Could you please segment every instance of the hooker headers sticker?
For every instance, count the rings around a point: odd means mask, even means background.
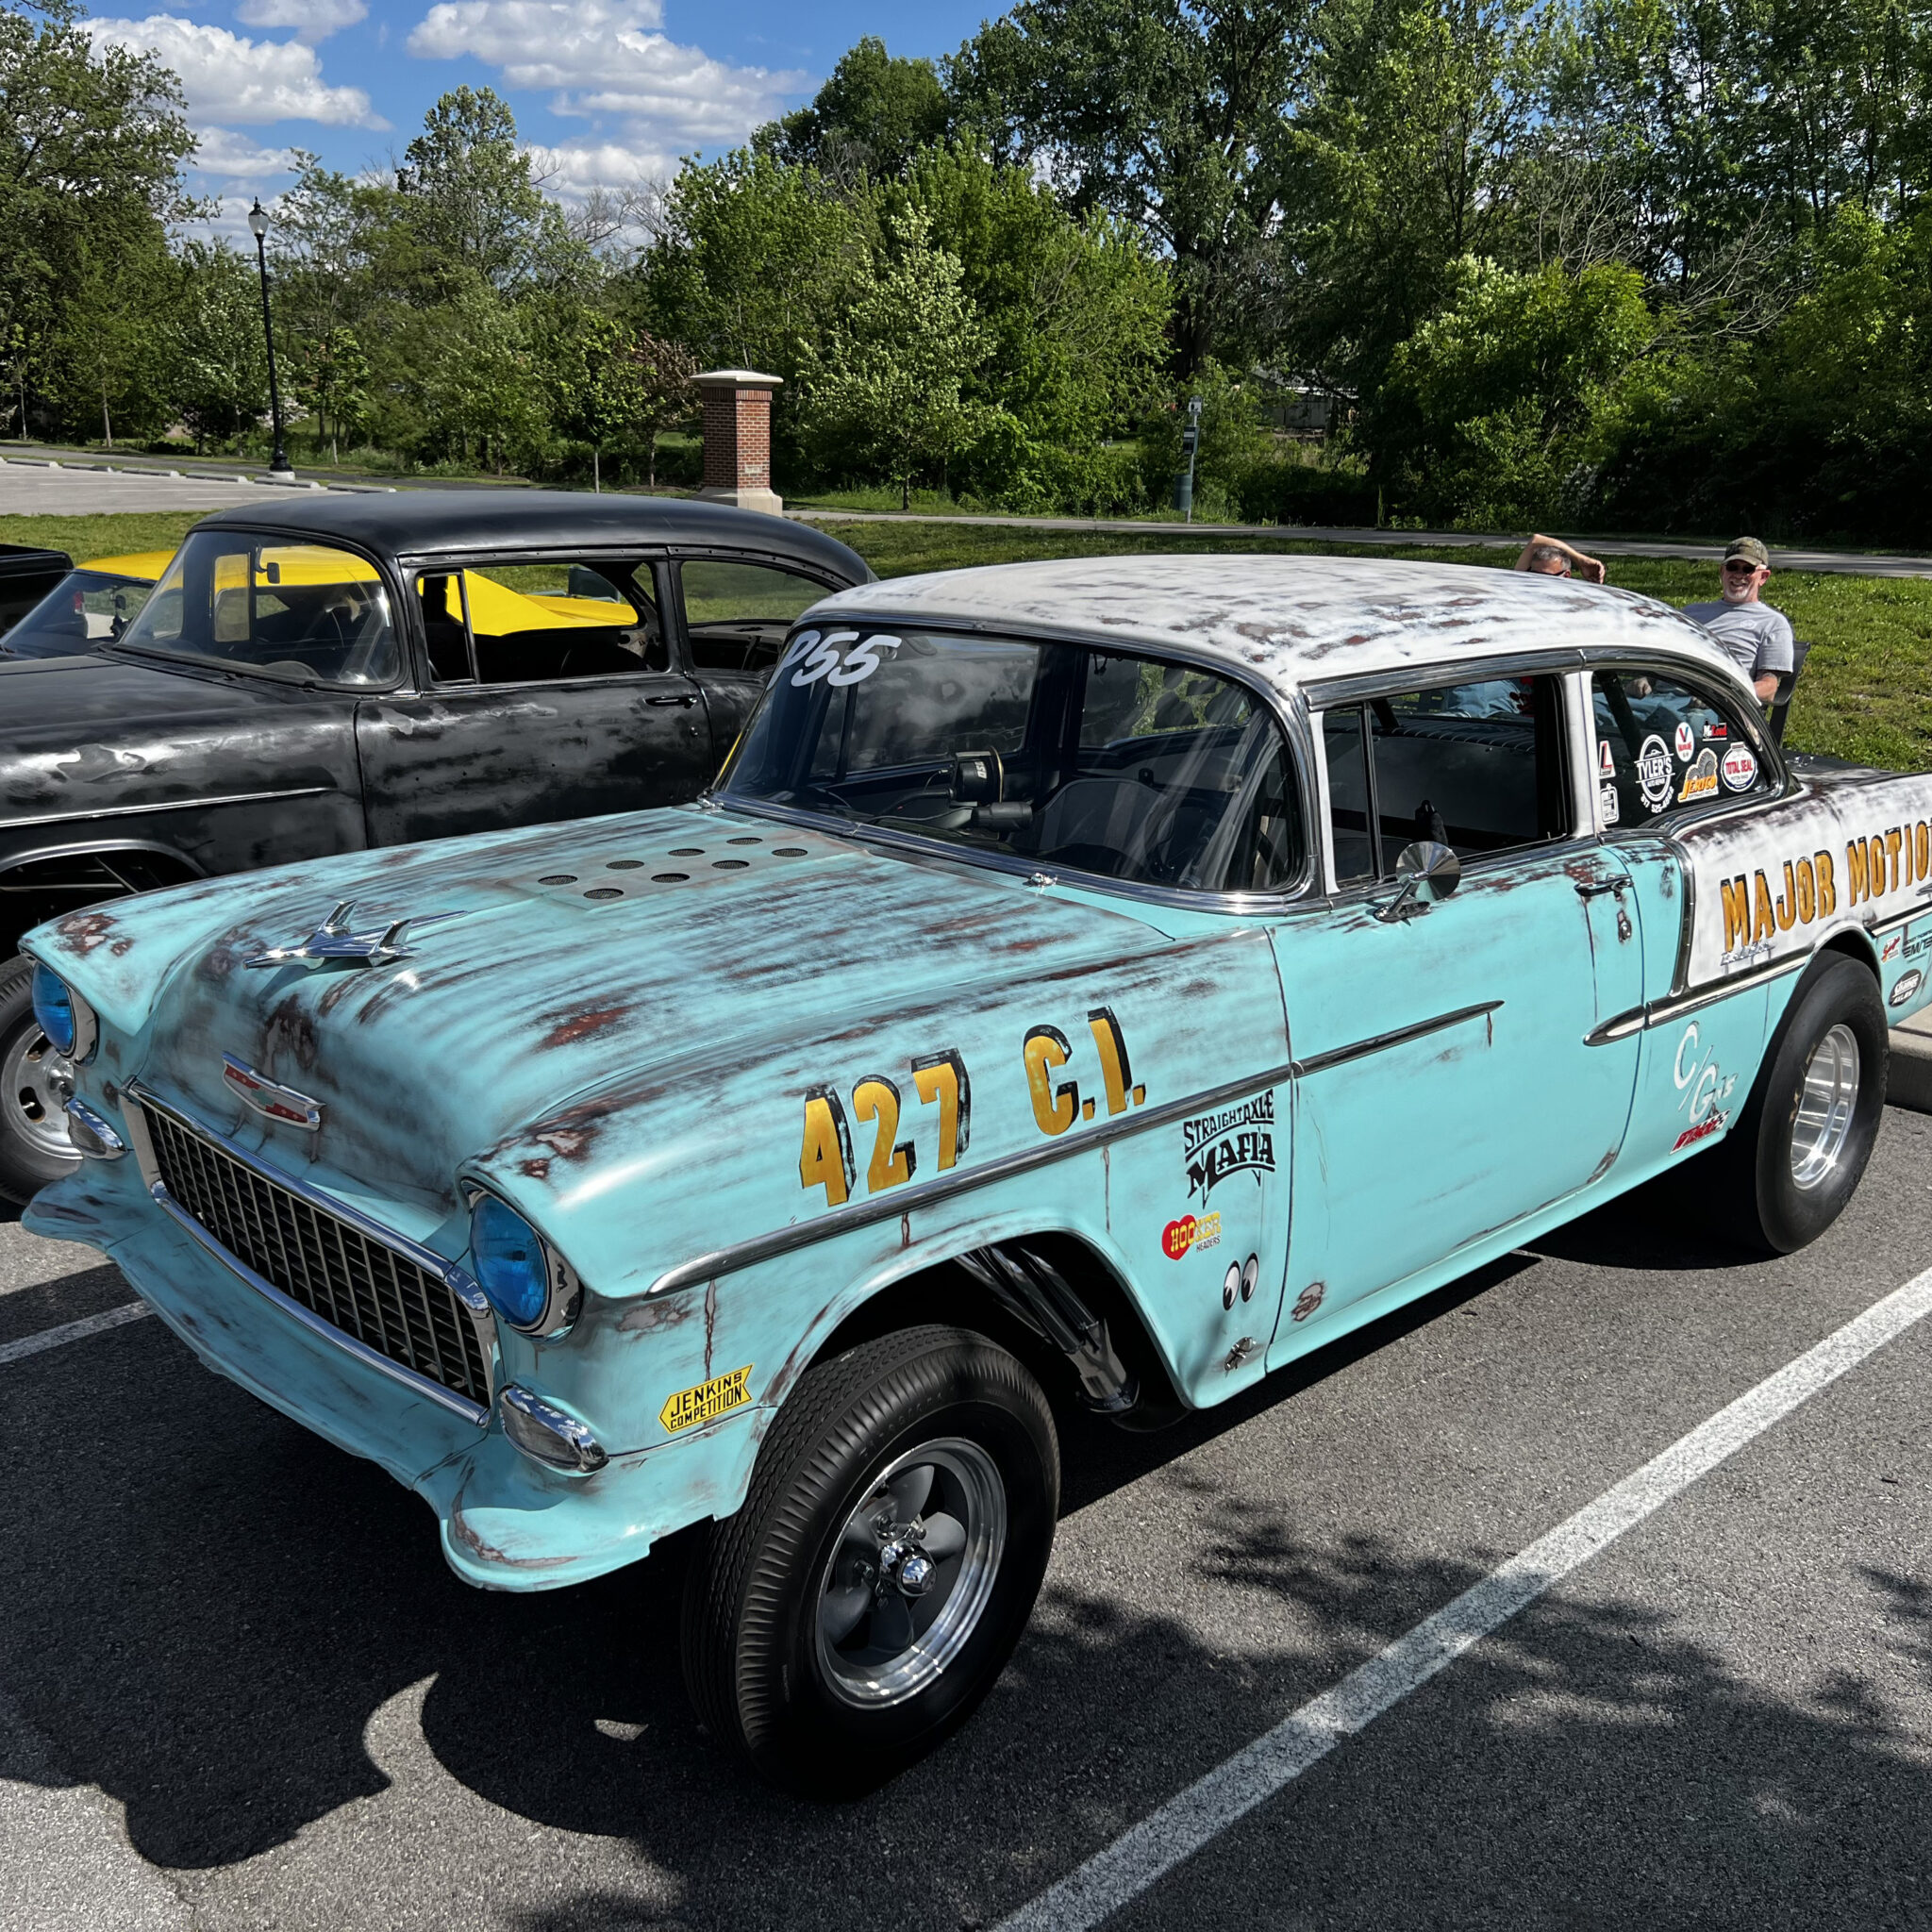
[[[1275,1171],[1273,1139],[1274,1095],[1273,1090],[1218,1111],[1183,1122],[1182,1131],[1189,1197],[1198,1196],[1204,1207],[1217,1185],[1236,1172],[1253,1172],[1259,1186],[1262,1174]]]
[[[748,1364],[693,1387],[678,1391],[668,1398],[660,1411],[659,1422],[666,1431],[673,1434],[714,1420],[749,1402],[748,1380],[754,1365]]]

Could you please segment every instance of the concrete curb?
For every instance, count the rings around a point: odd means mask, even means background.
[[[1890,1058],[1887,1099],[1890,1104],[1932,1114],[1932,1011],[1915,1015],[1890,1032]]]

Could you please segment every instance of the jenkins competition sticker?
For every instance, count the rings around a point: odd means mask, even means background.
[[[754,1365],[748,1364],[671,1395],[660,1411],[659,1423],[671,1434],[715,1420],[749,1401],[748,1381]]]

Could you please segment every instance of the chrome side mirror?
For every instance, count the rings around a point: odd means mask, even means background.
[[[1403,881],[1394,898],[1374,912],[1377,919],[1387,923],[1404,922],[1426,910],[1428,907],[1452,895],[1460,881],[1460,862],[1451,846],[1429,840],[1411,843],[1397,857],[1396,874]]]

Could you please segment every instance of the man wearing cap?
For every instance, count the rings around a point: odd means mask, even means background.
[[[1728,544],[1723,565],[1721,602],[1692,603],[1683,613],[1705,628],[1751,680],[1759,702],[1768,702],[1775,695],[1780,676],[1794,667],[1794,640],[1791,626],[1784,615],[1760,601],[1760,589],[1770,575],[1768,552],[1761,541],[1742,536]]]

